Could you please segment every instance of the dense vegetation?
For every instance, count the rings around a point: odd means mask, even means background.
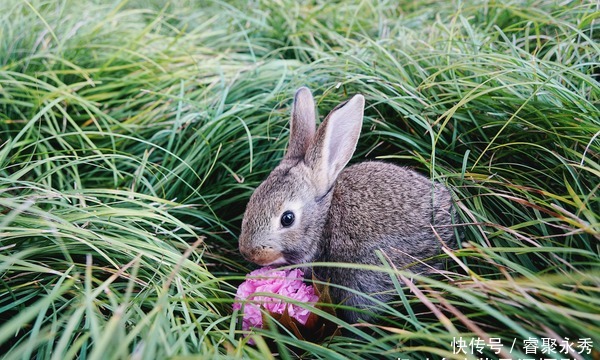
[[[600,10],[595,2],[513,1],[356,1],[348,2],[272,0],[226,2],[173,0],[83,1],[4,0],[0,4],[0,353],[8,359],[47,358],[174,358],[197,355],[207,358],[433,358],[524,357],[533,341],[557,354],[569,344],[574,350],[563,357],[584,359],[600,357],[600,82]],[[321,116],[352,93],[364,93],[367,103],[365,122],[355,160],[379,158],[409,166],[449,186],[457,200],[463,239],[460,249],[447,252],[448,268],[443,278],[416,278],[408,288],[397,281],[398,302],[385,307],[379,326],[352,326],[332,318],[346,332],[318,343],[301,341],[285,331],[256,331],[254,347],[242,336],[238,314],[230,310],[236,285],[252,267],[237,253],[237,236],[245,204],[251,193],[281,158],[287,142],[289,113],[294,90],[304,84],[314,90]],[[384,265],[381,270],[400,280],[411,275]],[[581,339],[594,343],[588,354]],[[504,345],[499,355],[493,344]]]

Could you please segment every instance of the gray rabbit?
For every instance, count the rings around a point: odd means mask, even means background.
[[[415,273],[426,273],[439,266],[439,261],[422,262],[441,253],[441,240],[449,247],[455,246],[452,197],[446,188],[413,171],[388,163],[377,161],[363,162],[344,168],[354,153],[361,129],[364,109],[364,97],[359,94],[332,110],[317,130],[314,100],[309,89],[303,86],[295,94],[291,120],[291,132],[287,152],[281,162],[251,196],[244,215],[239,243],[240,252],[250,261],[260,265],[298,264],[312,262],[352,263],[381,265],[381,252],[398,268],[406,268]],[[311,269],[317,278],[340,286],[331,285],[330,292],[334,301],[364,310],[372,306],[374,302],[342,287],[353,289],[385,302],[393,298],[393,285],[389,274],[383,272],[327,266]],[[359,312],[340,309],[338,315],[352,324],[360,319],[369,321],[373,318],[364,311]]]

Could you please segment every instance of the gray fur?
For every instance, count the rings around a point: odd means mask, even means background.
[[[291,139],[288,152],[282,161],[256,190],[250,199],[243,219],[239,245],[241,253],[248,259],[261,265],[289,263],[328,262],[343,262],[378,265],[382,264],[376,252],[380,250],[399,268],[407,268],[414,273],[425,273],[440,265],[429,261],[426,265],[414,259],[427,259],[441,253],[441,243],[433,229],[448,246],[455,246],[452,218],[453,208],[451,195],[446,188],[411,170],[388,163],[377,161],[364,162],[343,169],[354,152],[361,127],[365,99],[360,94],[333,110],[314,133],[315,114],[312,96],[307,88],[300,88],[296,94],[291,123],[291,138],[301,133],[303,137]],[[363,292],[385,302],[390,300],[393,286],[389,275],[381,272],[333,267],[320,267],[312,270],[319,279]],[[372,304],[364,298],[332,285],[330,289],[334,301],[357,307],[368,307]],[[280,222],[280,218],[285,210],[294,211],[296,218],[293,225],[285,229]],[[369,320],[369,316],[349,311],[340,311],[339,316],[350,322],[356,322],[360,318]],[[305,134],[314,134],[314,138],[308,141]]]

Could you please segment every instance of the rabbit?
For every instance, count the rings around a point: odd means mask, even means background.
[[[289,145],[281,162],[255,190],[249,200],[243,217],[239,239],[239,250],[246,259],[261,266],[319,262],[382,265],[378,249],[398,268],[407,268],[416,273],[425,273],[441,264],[419,261],[441,254],[442,241],[451,248],[456,242],[453,227],[453,202],[449,189],[409,169],[381,161],[365,161],[345,168],[354,153],[362,126],[365,99],[359,93],[333,109],[316,131],[315,103],[310,90],[303,86],[295,94],[291,119]],[[390,275],[384,272],[329,266],[308,269],[320,280],[331,282],[330,294],[334,302],[349,305],[338,308],[337,316],[348,322],[372,321],[376,312],[375,302],[357,293],[365,293],[379,301],[388,302],[393,299],[393,284]]]

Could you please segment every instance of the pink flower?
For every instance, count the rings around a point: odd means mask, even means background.
[[[262,327],[262,316],[260,306],[272,313],[283,314],[286,308],[289,315],[303,325],[305,324],[310,314],[310,311],[294,303],[287,303],[285,299],[268,296],[268,293],[276,294],[296,301],[294,302],[317,303],[318,297],[314,291],[313,286],[306,285],[303,281],[304,274],[300,269],[282,270],[269,267],[265,267],[253,271],[246,276],[246,280],[238,288],[233,306],[234,311],[242,309],[242,303],[244,312],[242,326],[243,330],[247,330],[254,327]],[[253,295],[256,293],[267,293],[264,295]]]

